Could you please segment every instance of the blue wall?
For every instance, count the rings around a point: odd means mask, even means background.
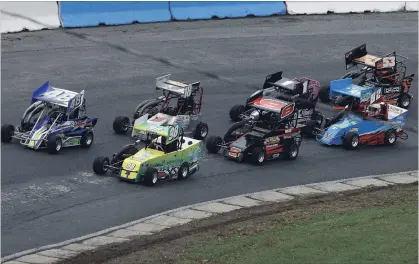
[[[204,1],[188,2],[125,2],[121,1],[107,2],[59,2],[60,11],[60,15],[63,27],[75,27],[98,26],[99,24],[114,25],[130,24],[136,21],[141,23],[154,22],[166,22],[172,19],[178,20],[199,19],[210,19],[214,17],[223,18],[232,18],[245,17],[249,15],[260,16],[268,16],[276,14],[286,14],[286,7],[283,1],[273,2],[265,2],[261,1],[247,2],[208,2]]]

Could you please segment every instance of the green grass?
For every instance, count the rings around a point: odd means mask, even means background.
[[[417,203],[411,203],[382,208],[373,208],[337,213],[319,214],[305,220],[300,220],[287,225],[278,225],[267,231],[256,235],[240,236],[233,234],[229,237],[215,240],[202,244],[192,246],[186,250],[182,263],[252,264],[327,264],[331,263],[338,264],[389,264],[418,263],[418,243],[417,238],[418,230],[417,221],[418,207]]]

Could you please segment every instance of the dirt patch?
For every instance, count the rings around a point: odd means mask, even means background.
[[[80,263],[92,264],[96,263],[111,264],[137,264],[144,263],[162,264],[179,263],[185,248],[189,245],[194,245],[203,242],[231,236],[246,236],[268,230],[281,224],[286,224],[296,220],[306,219],[314,214],[321,213],[353,210],[362,208],[387,206],[405,202],[418,201],[417,183],[406,185],[396,185],[379,188],[372,188],[301,199],[296,199],[286,203],[271,204],[262,206],[239,210],[202,220],[194,221],[186,225],[172,228],[151,236],[143,237],[124,243],[103,247],[94,251],[86,252],[74,258],[60,262],[61,264]]]

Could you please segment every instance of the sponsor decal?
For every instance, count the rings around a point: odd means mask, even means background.
[[[292,105],[287,106],[282,109],[281,115],[281,119],[286,117],[290,115],[294,112],[295,105],[294,104],[290,104]]]
[[[384,94],[395,93],[397,93],[401,92],[401,87],[387,87],[389,88],[384,88]]]

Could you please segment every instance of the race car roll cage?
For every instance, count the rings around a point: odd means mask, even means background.
[[[170,102],[173,98],[178,100],[178,105],[176,106],[177,110],[175,115],[180,115],[183,111],[187,104],[193,102],[193,108],[191,114],[196,115],[200,114],[202,106],[203,94],[203,88],[200,84],[200,82],[196,82],[191,84],[188,84],[176,82],[170,80],[170,74],[156,79],[156,90],[163,90],[163,95],[158,98],[164,101],[162,105],[161,104],[160,112],[164,112],[164,111],[168,110]],[[187,87],[184,89],[190,89],[190,95],[185,96],[165,88],[165,81],[171,85],[181,85]],[[198,95],[200,97],[196,103],[195,99]],[[161,78],[165,78],[162,82]],[[181,101],[179,105],[179,100]],[[189,113],[186,112],[182,114]]]
[[[345,54],[345,64],[346,70],[356,67],[359,71],[352,78],[357,78],[362,75],[361,80],[361,85],[367,81],[379,86],[389,84],[392,86],[399,86],[405,78],[415,76],[413,74],[406,77],[406,69],[407,71],[406,61],[408,61],[408,57],[398,54],[394,51],[385,55],[372,54],[367,52],[366,44],[364,44],[346,53]],[[359,59],[366,58],[366,56],[371,56],[376,60],[373,65]],[[394,72],[388,75],[382,75],[378,74],[379,70],[385,72],[385,70]],[[371,73],[371,76],[366,76]],[[363,68],[359,68],[360,65]]]

